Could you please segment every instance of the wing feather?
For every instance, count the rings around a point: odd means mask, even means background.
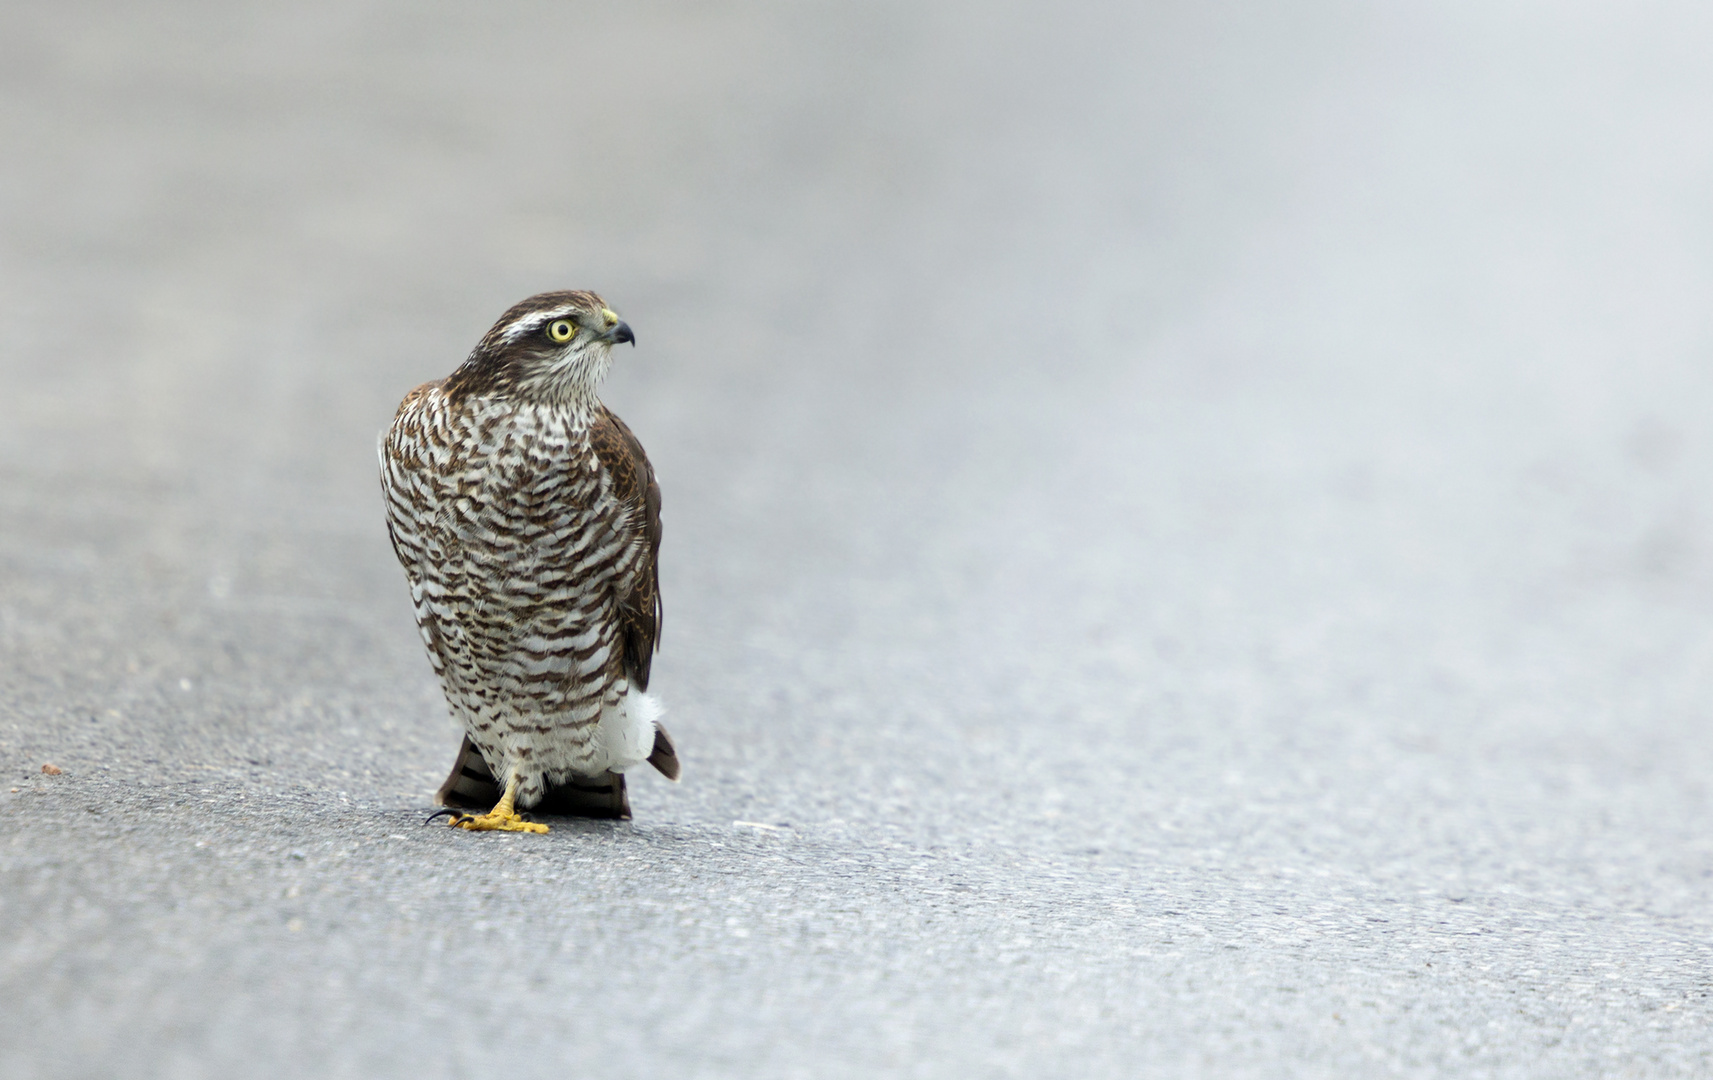
[[[439,510],[433,486],[420,478],[421,461],[427,448],[421,414],[429,394],[443,385],[442,379],[416,387],[404,398],[389,429],[383,434],[380,447],[381,478],[385,499],[389,540],[411,586],[415,620],[437,675],[444,675],[447,658],[445,637],[428,599],[425,581],[426,538],[423,534],[424,522],[433,522]]]
[[[627,580],[615,582],[628,678],[641,690],[647,689],[653,652],[657,651],[663,616],[658,577],[658,561],[661,538],[661,495],[651,464],[639,441],[624,422],[603,406],[591,430],[593,447],[611,481],[612,489],[647,548],[647,557]]]

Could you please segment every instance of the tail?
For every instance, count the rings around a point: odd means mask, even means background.
[[[628,820],[632,817],[624,775],[608,771],[596,777],[580,777],[564,784],[550,785],[534,810],[542,814]]]
[[[503,793],[483,757],[466,735],[462,743],[449,776],[436,793],[434,801],[438,805],[461,809],[487,810],[496,804]]]
[[[654,732],[653,749],[646,760],[669,780],[677,781],[680,776],[681,768],[673,740],[657,719],[653,722]]]
[[[541,814],[629,820],[631,815],[624,777],[620,774],[607,772],[595,777],[581,778],[565,784],[549,786],[543,797],[532,809]],[[448,778],[436,793],[435,803],[456,809],[489,810],[500,800],[503,791],[480,752],[466,735],[463,740]],[[676,772],[675,755],[672,760]]]

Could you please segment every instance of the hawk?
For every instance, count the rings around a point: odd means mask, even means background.
[[[464,725],[465,740],[436,802],[453,809],[452,825],[474,831],[548,831],[517,812],[530,807],[602,817],[630,817],[623,772],[647,760],[671,780],[680,772],[673,742],[660,723],[662,708],[646,689],[662,620],[659,586],[660,494],[649,459],[633,433],[596,395],[616,344],[636,341],[630,328],[592,291],[536,294],[505,312],[452,375],[409,392],[379,444],[380,469],[392,546],[408,577],[417,624],[453,715]],[[492,806],[481,815],[458,812]]]

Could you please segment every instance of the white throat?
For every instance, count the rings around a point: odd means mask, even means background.
[[[521,397],[553,404],[586,418],[593,415],[600,405],[598,391],[611,366],[610,345],[592,344],[559,356],[550,362],[534,365],[520,376],[516,384],[516,393]]]

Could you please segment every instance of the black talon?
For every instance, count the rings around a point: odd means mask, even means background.
[[[437,819],[445,815],[452,815],[454,820],[451,824],[455,824],[457,819],[462,816],[461,813],[453,808],[447,807],[437,811],[424,820],[423,825],[425,826]]]

